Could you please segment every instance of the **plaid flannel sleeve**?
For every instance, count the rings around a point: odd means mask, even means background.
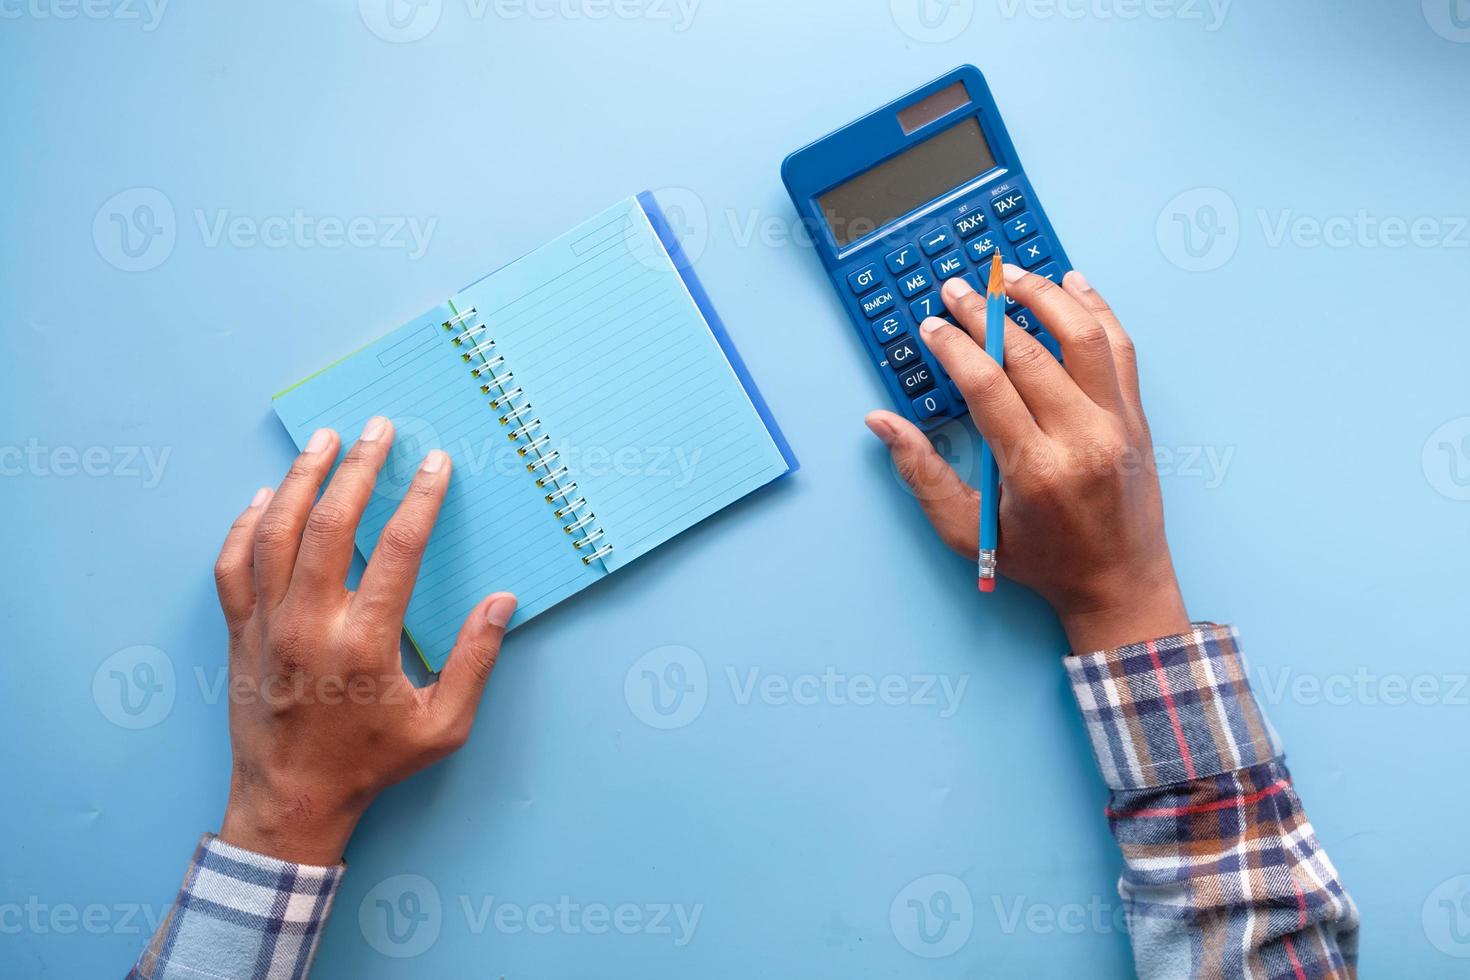
[[[1125,903],[1138,972],[1142,978],[1251,978],[1255,980],[1309,980],[1356,977],[1358,912],[1314,833],[1282,759],[1281,745],[1251,690],[1236,631],[1229,627],[1201,624],[1188,633],[1108,651],[1067,658],[1066,665],[1098,764],[1112,793],[1107,815],[1126,862],[1118,888]]]
[[[196,848],[175,904],[128,976],[145,980],[237,980],[293,980],[307,976],[345,867],[311,867],[262,856],[222,842],[214,834],[205,834]]]

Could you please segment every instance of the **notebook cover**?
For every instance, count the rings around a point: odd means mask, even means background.
[[[644,191],[637,195],[637,199],[705,320],[775,444],[789,468],[779,480],[798,472],[800,464],[748,369],[688,258],[679,240],[652,192]]]

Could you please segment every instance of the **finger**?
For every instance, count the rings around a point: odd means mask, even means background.
[[[910,422],[890,412],[877,411],[869,414],[864,422],[890,451],[896,470],[915,495],[926,515],[943,541],[955,551],[975,558],[978,545],[979,493],[963,482],[957,473],[937,452],[927,437]]]
[[[367,422],[357,442],[338,467],[327,488],[311,511],[306,523],[290,588],[295,593],[317,598],[345,595],[345,582],[353,556],[354,536],[392,443],[393,429],[387,418],[375,417]]]
[[[223,544],[215,565],[215,578],[222,610],[232,634],[251,614],[255,604],[256,590],[253,572],[254,538],[257,526],[272,495],[271,488],[260,488],[248,508],[234,522]]]
[[[451,465],[449,456],[441,450],[434,450],[425,458],[394,515],[384,527],[370,557],[348,616],[373,632],[396,634],[400,631],[422,559],[449,484]]]
[[[1073,270],[1064,277],[1063,288],[1081,304],[1107,331],[1114,362],[1117,379],[1124,398],[1136,409],[1142,412],[1138,371],[1134,344],[1104,297],[1094,289],[1082,273]]]
[[[1060,342],[1066,369],[1081,390],[1096,403],[1107,408],[1116,408],[1122,402],[1107,331],[1077,300],[1053,282],[1006,263],[1004,270],[1008,294],[1020,304],[1031,309],[1050,333]]]
[[[336,460],[340,440],[332,429],[319,429],[311,437],[271,500],[257,527],[255,542],[255,575],[258,600],[276,604],[287,590],[295,564],[305,522],[322,483]]]
[[[1041,433],[1027,406],[1001,367],[964,332],[940,318],[930,317],[921,324],[921,336],[926,347],[939,361],[964,397],[977,426],[995,451],[998,460],[1015,460]]]
[[[450,743],[461,744],[467,738],[488,680],[497,661],[507,626],[516,610],[517,599],[508,593],[497,593],[479,604],[464,623],[438,683],[433,687],[432,700],[443,722],[452,728]]]
[[[1005,330],[1005,371],[1028,408],[1045,429],[1048,425],[1095,407],[1052,354],[1029,334],[1008,320],[1009,329]],[[944,283],[942,295],[948,307],[965,330],[982,349],[986,345],[987,299],[965,280],[956,278]]]

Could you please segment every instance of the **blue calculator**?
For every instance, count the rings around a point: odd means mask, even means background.
[[[961,275],[983,293],[993,255],[1059,283],[1071,265],[1028,179],[981,71],[967,64],[792,154],[783,163],[782,176],[800,217],[809,229],[832,282],[901,413],[928,430],[968,411],[959,391],[921,344],[916,326],[928,315],[950,318],[938,291],[946,280]],[[1057,355],[1060,349],[1028,310],[1009,304],[1009,316]]]

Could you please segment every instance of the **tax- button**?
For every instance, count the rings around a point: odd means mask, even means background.
[[[872,263],[852,274],[847,278],[854,293],[861,294],[865,293],[879,284],[880,278],[880,270],[878,264]]]
[[[897,371],[903,371],[921,359],[921,351],[916,341],[907,337],[891,344],[884,349],[884,357],[889,367]]]
[[[896,275],[902,274],[920,261],[920,257],[916,248],[911,243],[887,255],[885,260],[890,270]]]
[[[953,242],[953,236],[947,228],[939,228],[921,237],[920,244],[925,254],[931,257],[950,247]]]
[[[896,302],[895,294],[891,288],[886,288],[865,297],[860,301],[865,316],[872,319],[888,311]]]
[[[1021,191],[1013,191],[995,199],[992,203],[992,208],[997,218],[1004,219],[1013,213],[1021,211],[1026,207],[1026,197]]]
[[[901,374],[898,379],[905,394],[912,398],[917,397],[933,388],[935,383],[933,372],[925,362],[920,363]]]
[[[1038,230],[1037,222],[1034,216],[1029,212],[1025,212],[1010,219],[1005,225],[1006,237],[1013,243],[1028,237]]]

